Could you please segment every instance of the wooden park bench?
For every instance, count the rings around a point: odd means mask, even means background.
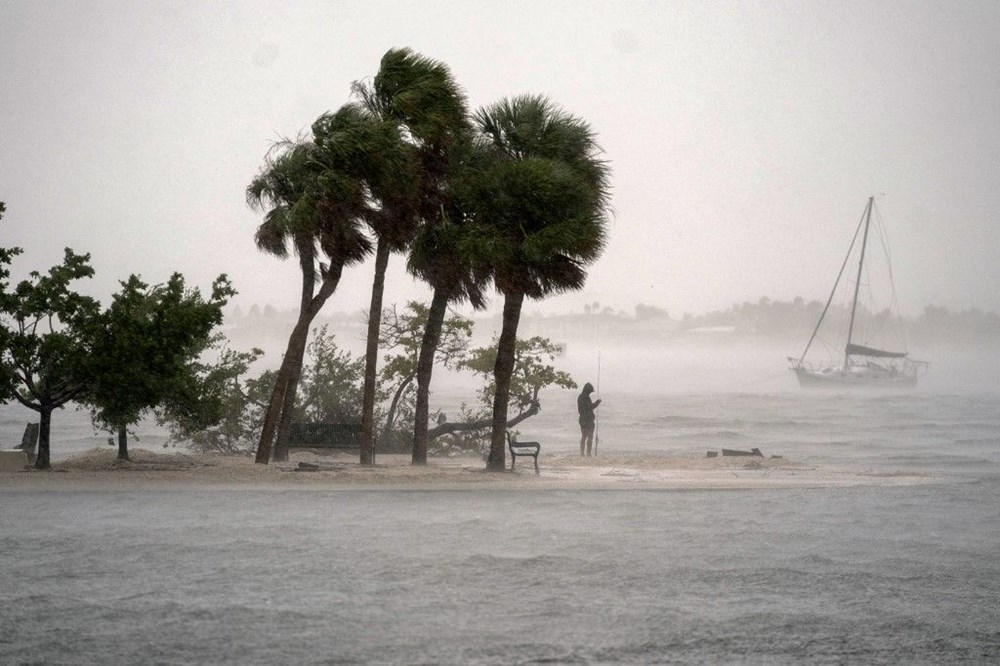
[[[289,444],[289,448],[314,448],[352,450],[360,448],[362,424],[347,423],[297,422],[292,424]]]
[[[541,446],[539,442],[518,442],[516,439],[516,434],[507,429],[506,434],[509,449],[511,456],[511,471],[513,471],[515,466],[517,455],[534,457],[534,464],[536,475],[540,473],[538,465],[538,456]]]

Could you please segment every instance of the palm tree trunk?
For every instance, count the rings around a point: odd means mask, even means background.
[[[413,465],[424,465],[427,461],[429,417],[429,391],[435,354],[438,346],[449,299],[444,290],[435,289],[429,310],[417,366],[417,387],[412,461]]]
[[[324,277],[319,291],[302,313],[291,334],[282,364],[278,372],[275,384],[263,422],[260,442],[256,453],[255,462],[259,464],[267,464],[271,456],[272,445],[280,416],[285,402],[285,395],[291,391],[293,398],[297,387],[298,376],[294,376],[295,360],[303,357],[311,323],[327,300],[335,291],[342,273],[343,265],[337,265],[330,268]]]
[[[275,462],[288,461],[288,452],[295,408],[296,390],[288,390],[289,386],[297,387],[301,374],[305,348],[305,344],[303,344],[300,351],[297,347],[297,357],[292,360],[283,393],[281,409],[275,444],[272,457]]]
[[[122,460],[130,460],[128,450],[127,429],[125,425],[119,425],[117,435],[118,443],[118,452],[117,459]]]
[[[493,408],[491,442],[487,466],[487,471],[503,471],[505,467],[505,435],[511,378],[514,368],[518,325],[524,297],[523,293],[517,292],[505,295],[502,328],[498,344],[494,373],[496,391]]]
[[[35,468],[41,470],[50,469],[50,446],[51,414],[54,407],[43,405],[39,410],[39,430],[37,456],[35,462]]]
[[[296,243],[302,277],[302,284],[300,300],[300,314],[308,309],[314,295],[316,271],[315,258],[316,251],[313,238],[309,236],[300,236],[296,238]]]
[[[288,451],[294,415],[295,391],[286,391],[289,385],[297,387],[303,363],[304,347],[302,353],[292,360],[293,364],[282,392],[283,396],[277,435],[272,456],[274,461],[281,462],[288,460]],[[300,236],[295,239],[302,277],[302,283],[300,301],[300,317],[307,311],[315,293],[315,245],[312,236]]]
[[[377,244],[375,262],[375,270],[369,310],[363,393],[362,430],[360,448],[360,465],[374,465],[375,453],[374,449],[375,439],[374,415],[379,336],[385,276],[390,253],[388,243],[380,239]]]

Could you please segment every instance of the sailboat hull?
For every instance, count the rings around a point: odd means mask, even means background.
[[[851,367],[845,372],[843,368],[835,367],[830,367],[815,369],[800,366],[792,368],[798,379],[800,386],[810,388],[911,388],[917,386],[917,377],[915,373],[894,372],[880,368],[876,369],[861,367]]]

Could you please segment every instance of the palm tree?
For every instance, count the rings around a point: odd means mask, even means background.
[[[521,96],[488,106],[474,114],[478,129],[493,151],[496,161],[481,177],[473,215],[480,239],[472,249],[479,256],[478,263],[492,266],[495,286],[504,297],[503,321],[494,373],[496,388],[492,419],[491,448],[486,469],[497,472],[505,468],[505,433],[511,374],[514,367],[517,330],[524,298],[542,299],[548,295],[582,288],[586,277],[585,267],[597,259],[604,247],[606,218],[609,212],[610,169],[587,122],[568,114],[542,96]]]
[[[455,205],[446,207],[442,206],[442,213],[438,219],[426,225],[413,243],[408,263],[408,270],[432,286],[433,292],[417,364],[417,383],[412,463],[418,465],[427,464],[429,416],[429,390],[435,357],[440,341],[442,328],[449,304],[469,301],[477,310],[485,307],[485,289],[489,282],[489,271],[472,264],[467,246],[470,235],[469,222]]]
[[[364,177],[367,165],[362,158],[372,153],[370,125],[366,116],[357,106],[348,104],[337,111],[320,117],[313,126],[314,142],[301,141],[285,146],[277,157],[270,159],[248,189],[248,200],[253,206],[271,205],[257,234],[258,246],[278,256],[289,239],[293,240],[299,255],[303,278],[303,286],[299,317],[290,337],[265,416],[255,462],[267,464],[276,430],[279,434],[274,457],[285,460],[297,385],[310,326],[322,307],[336,289],[345,266],[362,261],[371,251],[371,243],[363,231],[364,222],[371,213],[371,201]],[[314,294],[317,271],[321,280],[319,290]],[[328,261],[320,264],[317,246]]]
[[[314,296],[317,271],[316,231],[311,220],[293,214],[298,203],[305,195],[307,188],[314,177],[311,155],[315,147],[309,142],[284,140],[273,145],[265,157],[265,164],[247,188],[246,194],[247,204],[254,210],[265,213],[265,217],[254,236],[259,250],[285,260],[289,255],[288,247],[290,243],[298,256],[301,273],[300,319],[305,315]],[[283,383],[274,387],[271,400],[280,395],[281,400],[278,444],[274,449],[275,460],[287,459],[287,439],[282,440],[281,434],[290,433],[295,391],[288,391],[288,378],[301,374],[302,356],[290,357],[286,351],[286,359],[291,365]]]
[[[417,226],[397,224],[393,231],[413,243],[408,266],[413,273],[429,282],[434,289],[418,365],[413,463],[426,463],[429,391],[433,363],[448,303],[467,297],[479,308],[483,304],[482,287],[470,280],[470,269],[462,267],[456,245],[455,220],[461,221],[461,215],[456,216],[449,193],[450,181],[458,168],[460,146],[468,143],[470,127],[465,96],[446,65],[405,48],[389,50],[382,59],[379,71],[371,85],[355,84],[355,91],[370,109],[381,118],[397,123],[414,152],[418,167],[418,195],[416,212],[421,225],[416,239]],[[378,263],[369,318],[368,345],[366,357],[362,451],[362,464],[374,433],[373,420],[381,289]],[[376,229],[381,245],[382,232]]]
[[[416,234],[423,214],[434,209],[436,182],[440,177],[441,163],[455,129],[465,127],[466,108],[464,98],[445,65],[405,49],[391,49],[382,58],[379,71],[372,82],[355,82],[353,91],[375,117],[397,129],[401,141],[396,147],[397,159],[384,160],[380,174],[383,178],[375,193],[381,196],[383,214],[373,220],[372,229],[378,240],[373,284],[368,324],[362,414],[361,465],[374,462],[374,416],[379,336],[385,273],[390,253],[404,250]]]

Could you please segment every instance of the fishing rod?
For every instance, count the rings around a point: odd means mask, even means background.
[[[595,412],[595,432],[594,451],[594,455],[596,458],[599,444],[599,415]],[[597,391],[599,396],[601,396],[600,388],[601,370],[601,353],[599,349],[598,356],[597,381]]]

